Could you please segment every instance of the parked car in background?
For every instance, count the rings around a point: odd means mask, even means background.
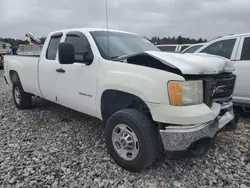
[[[0,41],[0,69],[4,68],[3,67],[3,56],[6,54],[11,54],[11,44],[3,42]]]
[[[185,53],[194,53],[199,49],[207,43],[196,43],[198,44],[193,44],[188,47],[182,51],[180,52]]]
[[[184,50],[191,45],[189,44],[181,44],[183,45],[175,44],[163,44],[159,45],[156,45],[158,49],[159,48],[161,51],[170,52],[180,52]]]
[[[82,28],[84,29],[68,29],[50,33],[45,42],[40,57],[20,56],[5,56],[4,75],[7,83],[11,86],[15,105],[19,109],[29,108],[32,104],[32,96],[38,96],[64,106],[98,118],[105,122],[105,129],[104,133],[107,149],[116,162],[125,168],[134,171],[139,171],[151,165],[159,157],[161,152],[168,151],[188,151],[194,156],[198,156],[207,152],[213,139],[219,131],[233,131],[236,127],[235,118],[232,106],[231,96],[233,92],[235,77],[232,73],[234,69],[230,60],[221,57],[197,54],[166,53],[161,51],[141,36],[131,33],[114,30]],[[224,90],[220,89],[224,85]]]
[[[236,105],[242,106],[244,111],[249,111],[250,107],[250,87],[249,83],[250,79],[250,42],[250,33],[243,33],[245,34],[240,34],[225,36],[211,41],[199,49],[194,53],[204,53],[211,54],[224,57],[231,60],[234,64],[235,69],[234,73],[235,73],[237,78],[235,87],[233,95],[233,100]]]

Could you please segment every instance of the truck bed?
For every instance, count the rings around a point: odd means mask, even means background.
[[[39,57],[35,56],[27,56],[11,55],[7,55],[5,56],[4,57],[4,65],[5,73],[9,72],[11,70],[16,70],[16,72],[18,72],[19,77],[23,86],[23,88],[25,92],[34,94],[38,96],[42,96],[41,95],[38,82],[38,67]],[[11,83],[11,78],[7,75],[12,75],[10,74],[5,74],[8,82]]]

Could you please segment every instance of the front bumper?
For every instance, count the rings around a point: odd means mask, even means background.
[[[230,124],[234,119],[233,104],[231,101],[229,103],[221,105],[221,112],[224,112],[224,114],[221,114],[211,121],[204,123],[196,124],[192,125],[172,126],[166,126],[164,130],[160,130],[160,134],[163,145],[165,151],[184,151],[189,149],[192,145],[193,144],[198,141],[205,138],[211,139],[221,130],[227,126],[232,126],[232,123]]]

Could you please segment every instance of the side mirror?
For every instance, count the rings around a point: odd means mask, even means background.
[[[83,53],[83,58],[86,65],[89,65],[93,62],[94,58],[93,54],[86,51]]]
[[[73,45],[69,43],[63,42],[64,43],[60,43],[58,49],[59,59],[59,63],[62,64],[73,64],[75,60],[75,56],[74,47]]]

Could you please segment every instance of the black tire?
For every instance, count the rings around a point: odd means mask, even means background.
[[[112,115],[108,120],[105,129],[105,138],[107,149],[110,154],[119,165],[128,170],[135,172],[139,172],[153,164],[160,154],[160,151],[158,139],[158,131],[152,120],[149,119],[146,115],[139,111],[135,109],[125,109],[117,112]],[[139,145],[139,151],[135,159],[131,160],[124,160],[116,151],[113,145],[112,140],[112,133],[114,128],[120,124],[126,124],[129,128],[133,130],[138,139]]]
[[[20,109],[26,109],[31,108],[32,104],[32,96],[24,91],[22,86],[20,82],[21,81],[15,81],[13,84],[12,91],[14,102],[17,108]],[[17,87],[20,92],[20,101],[18,102],[15,96],[15,90]]]

